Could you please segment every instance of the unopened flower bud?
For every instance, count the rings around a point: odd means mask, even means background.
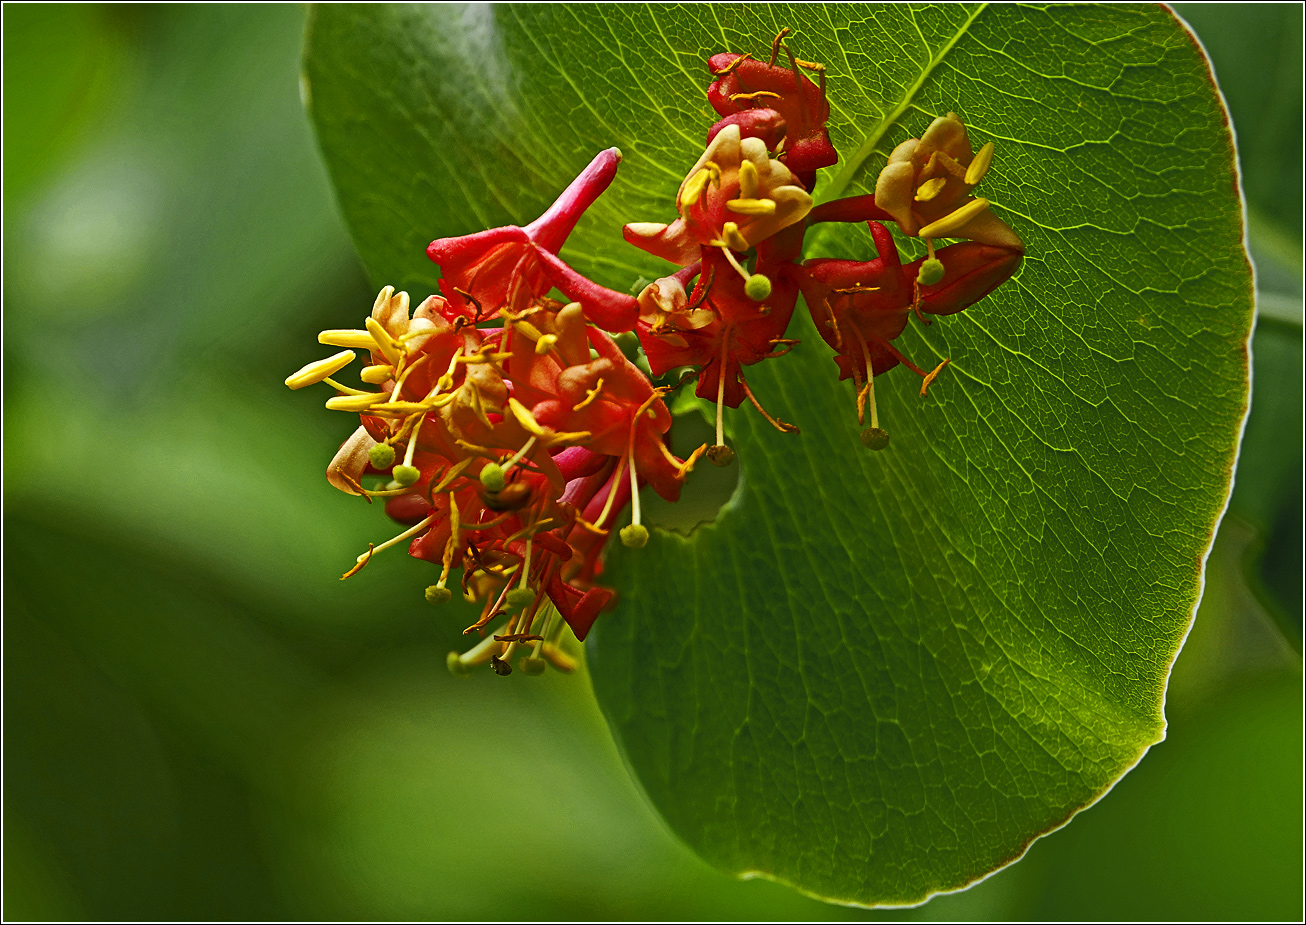
[[[424,594],[425,600],[432,605],[441,605],[446,603],[452,598],[452,592],[447,588],[437,585],[433,585],[426,588]]]
[[[506,602],[509,608],[514,610],[529,606],[535,599],[535,592],[526,587],[518,587],[509,591],[506,597]]]
[[[412,485],[419,481],[421,474],[419,470],[414,466],[401,464],[394,467],[392,471],[393,480],[401,487],[407,487]]]
[[[753,274],[747,279],[744,289],[748,298],[756,302],[761,302],[770,297],[772,290],[771,280],[762,274]]]
[[[518,663],[518,667],[524,674],[533,676],[542,674],[547,669],[547,662],[542,658],[536,658],[528,656],[524,656]]]
[[[649,531],[641,524],[630,524],[620,530],[619,535],[622,544],[628,548],[639,549],[645,547],[649,538]]]
[[[394,463],[395,457],[395,450],[391,445],[384,443],[380,443],[373,446],[369,451],[368,456],[372,466],[380,471],[388,468]]]
[[[450,651],[446,661],[447,667],[451,674],[457,677],[465,678],[469,676],[469,670],[462,660],[459,653],[455,651]]]
[[[503,468],[499,464],[491,462],[483,466],[480,472],[480,481],[487,491],[496,493],[503,490],[505,483],[505,476]]]
[[[730,447],[723,445],[715,445],[708,448],[705,455],[715,466],[722,467],[728,466],[735,460],[735,453]]]
[[[935,257],[924,261],[920,267],[917,278],[917,282],[922,285],[931,286],[941,281],[945,273],[945,269],[943,263]]]
[[[862,443],[869,449],[877,451],[884,449],[889,445],[889,435],[887,431],[877,427],[868,427],[861,432],[860,438]]]

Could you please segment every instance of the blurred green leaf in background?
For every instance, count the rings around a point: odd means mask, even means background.
[[[317,329],[353,325],[372,295],[341,223],[299,99],[300,8],[4,6],[4,478],[4,914],[8,919],[767,918],[1299,918],[1301,911],[1301,7],[1180,7],[1207,44],[1239,132],[1263,311],[1254,342],[1254,400],[1229,516],[1213,551],[1203,604],[1170,686],[1168,738],[1100,804],[1032,849],[1026,860],[971,889],[904,912],[869,912],[824,905],[767,882],[736,882],[711,870],[669,835],[628,779],[583,677],[450,679],[442,664],[462,625],[421,605],[426,564],[395,556],[340,584],[341,564],[384,528],[376,514],[329,489],[320,473],[343,435],[337,417],[283,389],[284,376],[314,356]]]

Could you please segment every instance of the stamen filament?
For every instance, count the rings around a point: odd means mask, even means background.
[[[361,395],[374,395],[379,393],[370,392],[349,387],[339,383],[330,377],[324,377],[320,381],[342,392],[346,395],[358,396]]]
[[[744,269],[735,257],[730,247],[722,245],[721,250],[729,262],[746,282],[750,278],[750,274]]]
[[[718,390],[716,406],[716,446],[724,445],[723,426],[723,409],[725,382],[725,374],[727,347],[727,340],[723,336],[721,364],[718,374]]]
[[[536,436],[531,436],[523,447],[502,466],[505,474],[513,467],[519,463],[524,456],[530,452],[536,442]]]
[[[429,515],[421,521],[400,534],[373,548],[368,552],[357,557],[356,561],[360,563],[366,561],[373,555],[417,534],[431,525],[438,515],[434,513]]]

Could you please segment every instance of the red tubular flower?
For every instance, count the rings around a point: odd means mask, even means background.
[[[693,294],[686,294],[684,286],[693,273],[685,271],[650,284],[640,296],[641,317],[636,329],[655,376],[682,366],[698,367],[697,396],[717,402],[717,446],[724,446],[722,406],[738,407],[746,396],[764,417],[782,432],[796,433],[799,429],[774,417],[764,409],[749,387],[741,367],[784,354],[793,343],[783,337],[792,316],[798,293],[797,281],[783,266],[764,263],[765,248],[760,249],[757,273],[770,281],[769,295],[759,303],[746,292],[748,286],[723,254],[706,247]]]
[[[723,53],[712,56],[707,63],[717,79],[708,89],[708,101],[721,116],[729,118],[753,110],[773,110],[783,118],[787,131],[779,155],[810,191],[812,187],[810,180],[817,169],[835,164],[838,158],[825,126],[830,113],[825,88],[825,69],[823,65],[796,59],[781,42],[789,30],[785,29],[775,38],[769,63],[764,63],[736,53]],[[790,68],[775,65],[780,47],[784,47],[790,63]],[[819,86],[804,75],[803,69],[819,74]]]
[[[887,434],[879,428],[873,388],[874,379],[901,363],[923,378],[921,395],[948,362],[948,358],[928,373],[913,363],[891,343],[904,331],[911,312],[943,315],[957,313],[981,299],[1013,274],[1021,261],[1021,253],[1001,247],[964,242],[941,249],[936,257],[944,266],[944,276],[932,286],[918,283],[921,267],[928,257],[903,266],[889,230],[879,222],[868,223],[879,257],[865,262],[825,259],[809,260],[795,272],[819,333],[835,351],[841,379],[852,377],[858,388],[859,421],[863,421],[866,403],[870,404],[871,428],[863,434],[864,443],[877,449],[887,445]]]
[[[540,251],[555,254],[559,251],[582,214],[607,188],[614,177],[622,156],[620,150],[614,147],[599,153],[585,170],[575,179],[544,214],[526,227],[505,226],[470,235],[434,240],[427,248],[427,256],[441,267],[440,289],[454,313],[477,321],[491,317],[504,307],[515,313],[524,310],[531,298],[546,295],[552,284],[540,264]]]

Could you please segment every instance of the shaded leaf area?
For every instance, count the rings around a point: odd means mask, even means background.
[[[850,387],[835,382],[828,354],[805,318],[791,332],[805,341],[793,355],[749,375],[764,403],[804,429],[801,438],[779,436],[746,410],[726,417],[742,466],[740,489],[715,524],[686,539],[660,534],[640,554],[612,554],[622,605],[597,627],[591,653],[595,691],[635,773],[677,833],[725,871],[774,877],[826,898],[858,903],[906,903],[961,886],[1018,857],[1031,840],[1095,800],[1162,735],[1165,681],[1197,599],[1203,557],[1224,504],[1246,397],[1251,294],[1229,132],[1203,56],[1179,24],[1163,9],[990,7],[629,8],[317,9],[305,65],[320,142],[356,242],[374,281],[433,287],[421,248],[430,238],[533,217],[596,150],[616,143],[627,156],[613,189],[586,217],[563,253],[613,289],[659,271],[618,239],[622,221],[667,219],[674,191],[712,120],[702,98],[709,52],[764,51],[780,26],[794,27],[797,53],[829,67],[832,136],[844,159],[816,196],[869,192],[889,150],[948,110],[962,114],[977,145],[993,139],[999,154],[985,193],[1029,245],[1021,275],[975,308],[899,341],[922,366],[954,360],[924,403],[901,373],[877,387],[891,450],[870,456],[858,444]],[[869,257],[865,229],[825,226],[809,240],[808,254]]]

